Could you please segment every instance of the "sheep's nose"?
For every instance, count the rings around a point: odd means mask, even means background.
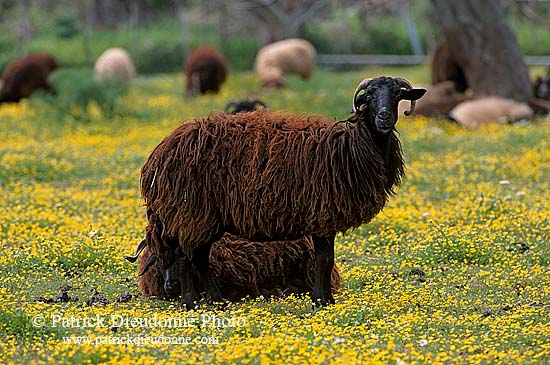
[[[180,282],[177,280],[168,280],[170,281],[165,281],[164,286],[165,291],[167,295],[171,296],[173,295],[177,295],[180,291]]]
[[[390,118],[390,114],[388,110],[385,108],[384,108],[379,111],[378,116],[381,119],[386,120]]]

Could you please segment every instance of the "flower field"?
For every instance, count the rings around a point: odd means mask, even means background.
[[[259,88],[252,73],[232,74],[219,95],[184,100],[181,74],[139,78],[119,101],[115,113],[108,115],[92,102],[85,111],[61,111],[42,98],[0,105],[0,247],[0,363],[7,364],[181,364],[229,363],[246,364],[550,364],[550,120],[539,120],[531,124],[488,126],[478,130],[465,130],[448,122],[421,118],[402,118],[397,125],[407,164],[407,178],[382,213],[367,225],[337,237],[335,251],[343,282],[334,306],[313,311],[308,297],[244,300],[224,308],[204,304],[195,312],[183,312],[177,303],[146,298],[138,292],[136,267],[122,258],[133,253],[145,229],[145,210],[139,194],[139,169],[155,145],[182,121],[222,108],[228,100],[245,96]],[[413,83],[426,83],[427,70],[419,68],[373,69],[357,72],[336,73],[319,70],[309,84],[292,78],[287,89],[256,94],[274,110],[317,113],[343,120],[351,108],[351,96],[359,80],[384,72],[409,78]]]

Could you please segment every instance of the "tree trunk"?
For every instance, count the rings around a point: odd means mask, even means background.
[[[450,55],[457,64],[461,66],[469,87],[477,94],[490,94],[515,99],[521,101],[527,101],[533,96],[527,67],[515,36],[506,21],[503,9],[499,0],[431,0],[435,18],[442,32],[449,47]]]
[[[188,1],[184,0],[175,0],[176,6],[176,12],[180,24],[181,40],[181,46],[183,55],[181,55],[186,57],[190,50],[189,30],[189,26],[191,19],[189,13],[189,6]]]
[[[401,8],[401,15],[405,23],[407,28],[407,32],[411,43],[411,47],[415,55],[420,55],[424,54],[419,34],[418,33],[416,24],[414,19],[412,15],[412,11],[409,2],[403,4]]]
[[[27,10],[27,5],[25,0],[19,0],[17,1],[19,17],[18,32],[18,42],[16,52],[19,56],[23,55],[25,47],[26,42],[31,39],[31,22]]]
[[[93,58],[92,53],[90,46],[90,34],[91,30],[90,11],[90,0],[80,0],[78,3],[78,7],[81,29],[82,35],[82,39],[83,53],[87,62],[89,63],[93,62]]]

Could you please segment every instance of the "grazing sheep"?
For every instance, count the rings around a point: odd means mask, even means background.
[[[20,99],[28,97],[36,90],[42,89],[48,92],[54,92],[54,90],[47,80],[50,74],[60,66],[59,62],[51,55],[46,53],[37,53],[21,58],[17,59],[10,63],[4,71],[2,75],[2,86],[0,89],[0,103],[5,102],[18,102]]]
[[[227,62],[224,56],[215,48],[208,46],[201,46],[192,51],[187,58],[184,69],[187,79],[186,90],[189,95],[204,94],[208,92],[218,93],[222,84],[225,81],[227,72]]]
[[[344,231],[370,221],[383,207],[405,173],[400,144],[395,131],[398,101],[411,100],[409,115],[414,109],[415,101],[425,93],[425,89],[413,89],[409,82],[400,78],[381,77],[363,80],[356,89],[353,100],[353,114],[344,121],[336,123],[331,119],[320,116],[303,116],[281,113],[269,113],[263,110],[230,115],[214,112],[208,117],[180,125],[155,148],[141,170],[141,192],[147,208],[146,242],[152,253],[152,261],[158,260],[165,271],[175,261],[177,249],[185,262],[181,274],[182,302],[188,309],[194,308],[200,281],[207,280],[207,295],[211,300],[220,301],[222,297],[209,268],[211,246],[227,232],[256,241],[284,241],[311,236],[314,246],[316,269],[312,299],[317,304],[326,305],[334,302],[331,291],[331,275],[334,264],[334,239],[337,232]],[[193,277],[192,266],[198,271],[198,278]]]
[[[94,78],[100,82],[107,82],[128,83],[135,77],[136,73],[135,67],[130,55],[127,51],[121,48],[115,48],[109,48],[100,55],[94,66]]]
[[[236,101],[231,101],[226,104],[224,111],[227,114],[233,114],[245,112],[250,112],[255,110],[259,107],[267,108],[267,105],[259,99],[252,100],[246,99]]]
[[[310,292],[313,287],[315,264],[312,240],[304,238],[292,241],[276,242],[252,242],[227,233],[218,241],[213,244],[210,259],[210,268],[224,298],[234,301],[239,300],[247,296],[254,297],[261,295],[280,294],[284,295]],[[181,293],[180,282],[177,273],[179,268],[177,261],[166,273],[158,263],[154,263],[138,280],[138,286],[145,295],[163,298],[177,298]],[[331,287],[333,292],[338,291],[341,281],[336,265],[332,270]],[[145,249],[139,264],[139,270],[143,271],[151,253],[149,249]]]
[[[455,84],[455,90],[461,93],[467,90],[468,86],[466,78],[463,70],[459,63],[456,62],[452,57],[447,43],[441,43],[435,50],[432,57],[431,67],[432,77],[432,86],[446,81],[453,81]]]
[[[507,99],[493,96],[481,97],[474,100],[466,101],[458,105],[451,111],[450,116],[458,123],[465,127],[474,128],[480,125],[494,122],[505,123],[517,121],[523,119],[531,119],[533,116],[533,110],[526,103],[522,103],[511,99]]]
[[[310,78],[316,61],[316,52],[313,46],[308,41],[301,39],[289,39],[273,43],[261,48],[256,57],[255,64],[255,70],[264,85],[270,87],[284,87],[284,76],[287,74],[296,74],[306,80]]]

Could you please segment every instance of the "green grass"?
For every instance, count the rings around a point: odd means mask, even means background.
[[[0,268],[0,363],[118,364],[131,363],[282,363],[457,364],[472,363],[541,364],[550,362],[549,328],[550,272],[550,217],[549,210],[550,142],[549,121],[540,119],[529,125],[493,126],[467,131],[447,122],[422,118],[402,118],[398,124],[407,166],[407,178],[387,206],[371,223],[336,238],[336,257],[344,281],[335,306],[313,311],[306,296],[278,300],[244,300],[225,309],[204,305],[196,314],[245,318],[245,327],[212,328],[204,325],[187,329],[159,328],[69,328],[31,325],[35,316],[85,317],[119,315],[150,318],[156,315],[189,318],[176,303],[147,298],[138,293],[136,267],[121,257],[133,252],[145,229],[145,210],[139,195],[139,169],[149,154],[162,138],[185,119],[206,116],[213,109],[222,110],[228,100],[246,96],[262,98],[273,110],[323,114],[340,121],[350,113],[352,92],[361,79],[382,74],[407,77],[414,84],[427,84],[428,74],[426,67],[370,68],[360,71],[336,73],[318,69],[310,83],[290,77],[287,89],[265,92],[251,73],[232,73],[219,95],[183,98],[183,77],[178,73],[139,78],[118,100],[112,115],[91,104],[84,109],[87,119],[78,118],[41,97],[0,106],[0,133],[6,137],[0,149]],[[106,336],[202,336],[219,338],[219,345],[80,345],[63,343],[64,336],[88,336],[93,339]],[[50,304],[35,302],[35,297],[55,298],[62,283],[73,286],[69,296],[79,298],[76,302]],[[84,301],[97,291],[111,302],[106,306],[87,306]],[[127,291],[136,296],[129,303],[115,303],[116,296]]]

